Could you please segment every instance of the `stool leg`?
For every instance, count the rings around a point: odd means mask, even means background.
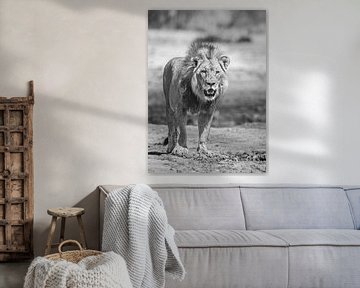
[[[45,255],[46,255],[50,254],[51,250],[52,239],[53,239],[54,234],[56,226],[57,217],[55,216],[53,216],[51,222],[50,229],[47,242],[47,246],[45,251]]]
[[[60,243],[64,241],[65,226],[66,222],[66,218],[64,217],[62,217],[61,220],[61,224],[60,239]]]
[[[87,248],[87,244],[86,242],[84,226],[83,224],[81,215],[78,215],[77,218],[80,228],[80,235],[83,248],[85,249]]]

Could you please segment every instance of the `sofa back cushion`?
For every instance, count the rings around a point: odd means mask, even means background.
[[[156,190],[163,201],[168,218],[169,223],[177,230],[245,230],[245,223],[241,200],[239,187],[207,187],[203,186],[195,187],[161,187],[151,186]]]
[[[321,188],[317,187],[241,187],[241,196],[243,203],[247,229],[252,230],[275,229],[354,229],[354,224],[350,208],[350,205],[345,192],[342,188],[332,187]]]

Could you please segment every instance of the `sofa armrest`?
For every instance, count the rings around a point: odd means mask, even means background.
[[[105,200],[108,195],[108,192],[104,190],[105,189],[101,186],[99,186],[99,225],[99,250],[101,250],[102,242],[103,225],[104,217],[104,210]]]

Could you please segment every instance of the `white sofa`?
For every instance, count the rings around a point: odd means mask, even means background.
[[[360,188],[292,186],[245,186],[241,185],[219,186],[166,186],[152,185],[163,200],[169,222],[176,230],[176,239],[187,274],[184,282],[177,282],[169,279],[166,284],[166,288],[226,288],[230,287],[267,288],[339,288],[344,287],[351,288],[360,287],[360,232],[356,229],[360,229]],[[101,197],[100,208],[102,218],[104,198],[117,186],[100,186]]]

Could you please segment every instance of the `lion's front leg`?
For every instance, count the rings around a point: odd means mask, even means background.
[[[211,152],[207,150],[206,144],[209,136],[211,125],[211,124],[213,117],[213,111],[203,112],[202,110],[199,115],[198,123],[199,135],[199,141],[197,151],[200,153],[211,154]]]
[[[178,135],[177,127],[174,113],[170,111],[167,111],[168,132],[168,142],[167,153],[171,153],[174,149],[177,143]]]
[[[180,131],[179,138],[178,142],[181,147],[187,148],[187,133],[186,129],[187,121],[187,110],[184,109],[179,116],[179,127]]]
[[[186,127],[187,111],[184,109],[179,112],[176,116],[176,121],[178,129],[179,127],[180,133],[177,142],[174,148],[171,152],[171,154],[179,156],[185,156],[188,154],[187,141]]]
[[[188,149],[186,145],[186,110],[179,114],[168,111],[168,142],[167,153],[170,153],[174,155],[180,156],[184,156],[188,154]],[[180,133],[179,135],[178,128],[180,128]]]

